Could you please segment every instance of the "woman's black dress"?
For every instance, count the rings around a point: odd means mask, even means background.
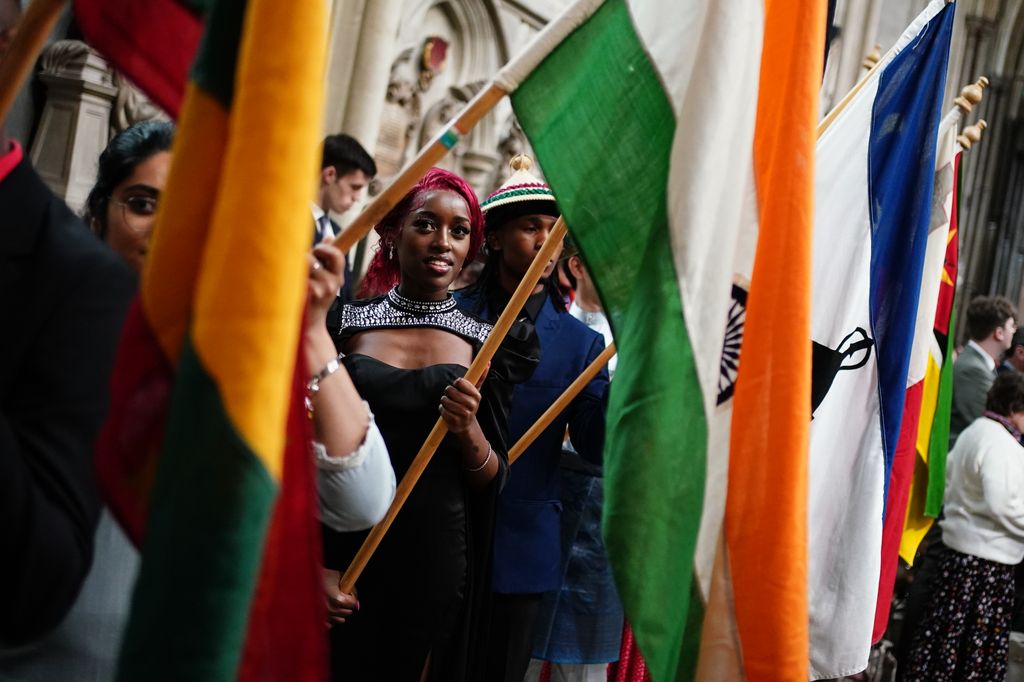
[[[477,656],[484,648],[473,643],[486,635],[486,597],[489,592],[494,503],[507,471],[506,422],[512,383],[526,379],[536,363],[536,353],[522,344],[513,352],[505,351],[495,358],[484,386],[477,420],[499,459],[500,473],[484,490],[469,489],[456,440],[449,434],[437,451],[355,586],[360,607],[346,622],[330,629],[333,680],[418,680],[429,653],[432,680],[476,679]],[[346,355],[344,363],[359,393],[369,403],[389,451],[397,478],[401,480],[439,416],[438,408],[444,389],[467,370],[456,364],[435,365],[417,369],[400,369],[363,354]],[[325,565],[343,572],[369,532],[337,533],[325,527]],[[337,339],[339,345],[365,327],[347,327]]]

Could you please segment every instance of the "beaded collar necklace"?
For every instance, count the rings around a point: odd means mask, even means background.
[[[457,304],[453,296],[449,293],[445,299],[438,301],[422,301],[410,299],[399,294],[396,287],[390,290],[387,294],[387,300],[397,310],[414,315],[421,315],[446,313],[454,310]]]

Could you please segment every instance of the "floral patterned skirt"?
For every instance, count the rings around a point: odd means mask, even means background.
[[[937,682],[964,680],[1002,682],[1007,670],[1009,637],[1014,595],[1014,567],[956,551],[946,547],[941,558],[930,600],[916,634],[903,680]]]

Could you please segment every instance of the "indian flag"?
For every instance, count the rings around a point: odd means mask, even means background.
[[[820,1],[710,0],[681,3],[664,0],[591,0],[576,3],[498,76],[498,84],[512,93],[512,103],[601,293],[614,330],[620,358],[607,416],[605,537],[628,618],[655,680],[687,679],[699,673],[707,679],[807,679],[806,496],[809,365],[808,353],[814,138],[825,7]]]
[[[175,374],[160,452],[129,452],[128,474],[106,478],[137,538],[143,535],[142,562],[120,659],[120,680],[324,679],[326,671],[315,498],[298,373],[308,375],[296,362],[306,286],[310,189],[318,161],[327,14],[323,2],[283,3],[276,0],[220,0],[212,6],[182,110],[172,167],[137,302],[121,345],[112,419],[105,433],[101,469],[110,475],[127,444],[147,442],[154,434],[132,431],[133,415],[147,417],[146,429],[161,426],[166,375]]]
[[[817,141],[812,337],[814,351],[809,510],[809,566],[811,674],[815,679],[840,677],[860,672],[867,667],[879,585],[883,522],[889,513],[902,518],[905,507],[885,507],[904,412],[932,212],[937,138],[954,7],[943,0],[932,0]]]

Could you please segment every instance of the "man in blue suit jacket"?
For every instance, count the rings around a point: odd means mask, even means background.
[[[493,581],[494,600],[488,650],[488,680],[521,682],[528,666],[533,642],[533,628],[543,592],[559,589],[561,578],[560,533],[560,455],[566,429],[576,450],[588,461],[600,462],[604,438],[608,372],[605,368],[515,463],[499,499],[495,531]],[[480,205],[485,213],[488,262],[477,285],[456,294],[463,308],[492,321],[498,318],[560,214],[550,188],[529,173],[530,159],[517,156],[512,163],[515,174]],[[534,325],[540,342],[541,361],[530,380],[515,387],[509,418],[509,443],[514,443],[604,349],[602,336],[568,314],[555,285],[550,281],[558,256],[556,252],[520,315],[520,322]]]

